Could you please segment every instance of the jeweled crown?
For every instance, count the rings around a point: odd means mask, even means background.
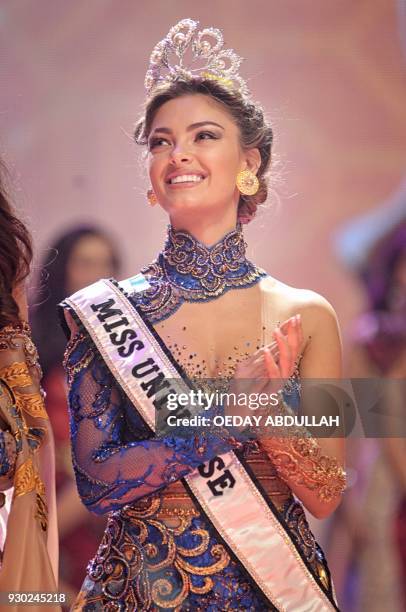
[[[223,49],[224,42],[222,32],[215,28],[205,28],[198,31],[199,22],[191,19],[183,19],[172,27],[164,39],[157,43],[152,52],[150,58],[149,66],[145,79],[145,86],[148,96],[152,95],[157,87],[179,80],[189,80],[195,77],[217,81],[228,89],[237,91],[242,95],[248,97],[249,93],[246,83],[238,73],[242,59],[231,49]]]

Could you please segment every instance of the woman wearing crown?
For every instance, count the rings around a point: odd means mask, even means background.
[[[307,525],[302,504],[316,517],[326,517],[337,507],[345,482],[342,439],[315,440],[303,429],[292,436],[272,437],[252,432],[241,441],[226,431],[192,431],[190,436],[158,431],[156,416],[164,413],[169,392],[189,391],[195,381],[219,378],[235,391],[256,392],[278,388],[280,379],[289,379],[290,394],[295,394],[300,378],[338,378],[340,374],[340,342],[336,317],[329,303],[311,291],[295,289],[269,276],[246,258],[241,224],[250,221],[266,196],[266,176],[271,156],[272,133],[260,107],[252,102],[238,71],[240,60],[232,51],[222,49],[222,35],[217,29],[198,30],[196,21],[183,20],[155,47],[146,79],[147,99],[144,113],[136,126],[135,141],[147,146],[151,189],[147,197],[151,204],[159,203],[171,220],[166,243],[156,260],[135,277],[121,283],[103,280],[68,298],[63,305],[71,336],[65,360],[69,381],[73,460],[79,489],[84,504],[95,513],[110,513],[106,531],[96,556],[91,560],[74,610],[268,610],[313,611],[338,610],[326,561]],[[285,394],[279,393],[279,412],[289,411]],[[186,67],[186,54],[192,53],[193,70]],[[177,411],[178,415],[190,414],[187,407]]]

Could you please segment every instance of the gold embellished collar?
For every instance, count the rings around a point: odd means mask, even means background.
[[[214,297],[222,292],[228,280],[242,279],[253,265],[246,260],[246,243],[240,226],[228,233],[213,246],[207,247],[190,234],[184,231],[177,231],[169,225],[167,240],[161,256],[161,260],[168,279],[177,286],[191,290],[200,289],[206,292],[209,297]]]
[[[153,323],[167,318],[185,301],[195,302],[213,300],[232,288],[245,288],[253,285],[266,275],[266,272],[257,267],[246,258],[246,245],[241,227],[239,224],[236,229],[229,232],[213,246],[207,247],[186,231],[178,231],[169,225],[167,238],[164,249],[158,256],[155,262],[141,271],[150,284],[150,288],[133,296],[137,304],[148,316]]]

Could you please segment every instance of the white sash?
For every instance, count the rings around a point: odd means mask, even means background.
[[[230,451],[210,460],[183,479],[208,519],[266,597],[280,612],[325,612],[339,609],[333,603],[313,576],[285,529],[254,483],[234,451]],[[156,333],[130,302],[122,291],[144,290],[149,285],[141,274],[118,285],[111,281],[101,280],[65,300],[88,333],[116,380],[147,424],[154,432],[156,411],[163,403],[168,392],[189,392],[189,386],[182,379],[174,361]],[[151,396],[151,389],[158,391]]]

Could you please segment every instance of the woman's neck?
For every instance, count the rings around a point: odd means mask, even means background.
[[[206,218],[202,219],[202,215],[198,218],[170,218],[171,226],[175,231],[188,232],[195,240],[208,247],[215,245],[228,233],[236,229],[237,225],[237,219],[235,214],[219,219],[210,219]]]
[[[220,238],[214,245],[208,246],[199,241],[188,232],[175,229],[169,225],[167,240],[158,260],[167,281],[174,286],[186,291],[198,291],[201,297],[212,297],[218,295],[235,284],[240,285],[251,284],[253,277],[257,278],[257,268],[246,259],[245,245],[241,224]]]

